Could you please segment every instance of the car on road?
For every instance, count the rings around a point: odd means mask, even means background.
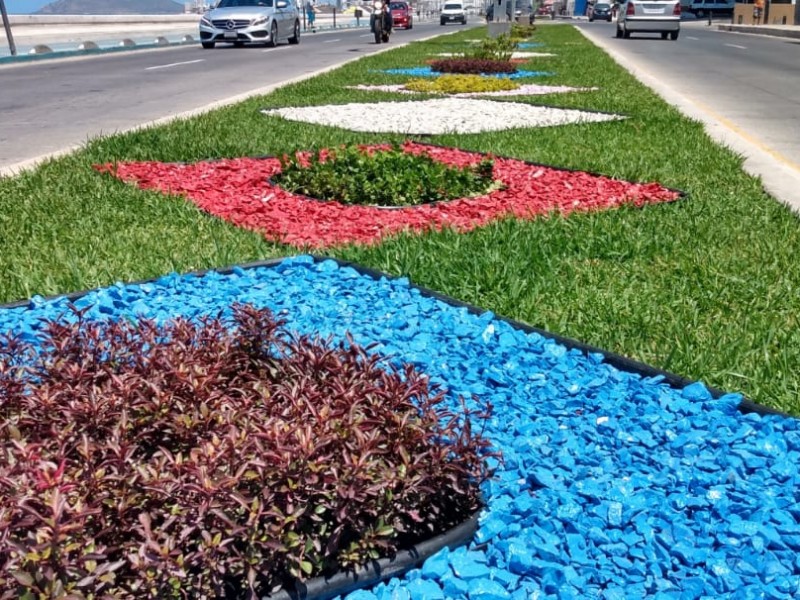
[[[680,0],[625,0],[616,6],[616,38],[630,38],[632,33],[659,33],[662,39],[668,39],[677,40],[680,32],[681,6]]]
[[[461,23],[462,25],[466,25],[467,21],[466,11],[464,5],[461,1],[446,1],[440,13],[440,25],[443,26],[448,23],[451,22]]]
[[[283,40],[296,45],[300,40],[300,15],[296,3],[285,0],[219,0],[215,7],[202,16],[199,26],[199,32],[202,48],[213,49],[217,43],[229,43],[239,47],[249,43],[264,43],[273,47]]]
[[[702,18],[708,15],[732,15],[735,7],[735,2],[732,0],[728,1],[724,0],[693,0],[688,7],[689,12],[694,13],[698,18]]]
[[[413,29],[413,16],[411,8],[407,2],[397,1],[392,1],[389,5],[393,23],[393,28]]]
[[[610,22],[612,21],[612,13],[611,4],[604,2],[596,2],[595,4],[591,5],[588,10],[588,20],[591,22],[595,20],[604,20]]]

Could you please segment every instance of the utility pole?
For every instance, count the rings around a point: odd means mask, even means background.
[[[2,18],[5,31],[8,42],[11,56],[15,56],[17,53],[16,48],[11,30],[10,22],[8,16],[4,0],[0,0],[0,13],[2,14]]]

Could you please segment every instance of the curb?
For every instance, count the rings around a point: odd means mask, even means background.
[[[800,39],[800,26],[793,30],[791,29],[775,28],[767,26],[744,25],[728,24],[717,25],[718,31],[759,35],[773,37]]]

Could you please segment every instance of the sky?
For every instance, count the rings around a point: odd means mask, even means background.
[[[52,1],[50,0],[5,0],[6,7],[9,14],[29,14],[38,10]]]

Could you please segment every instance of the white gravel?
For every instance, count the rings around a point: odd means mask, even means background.
[[[552,57],[556,55],[552,53],[534,52],[513,52],[510,59],[520,59],[542,57]],[[445,57],[449,57],[464,56],[464,53],[439,53],[435,56]]]
[[[580,123],[604,122],[624,118],[619,115],[607,114],[510,102],[496,102],[489,100],[453,98],[406,102],[358,103],[348,104],[282,108],[262,111],[264,115],[279,116],[291,120],[338,127],[363,132],[385,132],[411,134],[475,133],[527,127],[544,127]]]
[[[461,98],[496,96],[545,95],[548,94],[595,91],[600,88],[593,87],[585,88],[565,86],[553,86],[533,84],[527,84],[511,90],[503,90],[479,92],[469,92],[450,94],[446,96]],[[422,93],[405,89],[404,84],[370,85],[363,85],[348,86],[349,89],[355,89],[365,91],[377,91],[392,92],[408,94],[415,94]]]

